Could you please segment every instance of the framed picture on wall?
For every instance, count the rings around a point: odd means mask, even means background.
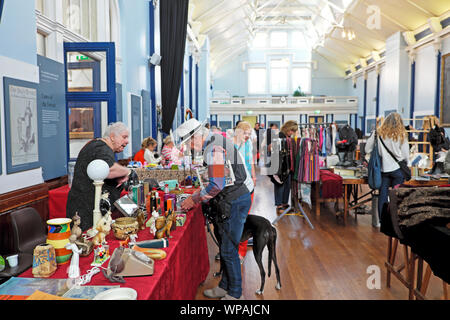
[[[368,116],[366,119],[366,135],[369,135],[375,130],[376,126],[376,120],[375,116],[371,117]]]
[[[4,77],[4,97],[6,144],[6,162],[8,174],[32,169],[40,167],[39,155],[38,112],[37,102],[38,90],[38,84],[30,82]]]

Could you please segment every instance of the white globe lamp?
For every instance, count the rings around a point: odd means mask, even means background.
[[[90,162],[87,168],[87,173],[90,179],[92,179],[95,187],[95,198],[93,214],[93,228],[88,231],[88,235],[95,235],[96,231],[95,228],[98,222],[101,218],[100,205],[100,201],[102,189],[103,181],[109,174],[109,167],[105,160],[97,159]]]

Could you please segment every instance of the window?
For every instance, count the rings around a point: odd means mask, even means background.
[[[304,68],[306,67],[301,68],[297,67],[292,69],[292,91],[294,91],[300,86],[302,92],[305,93],[310,93],[311,89],[311,84],[310,86],[311,78],[311,73],[310,68]]]
[[[251,94],[265,94],[266,92],[266,69],[264,68],[249,68],[248,71],[248,93]]]
[[[42,56],[46,56],[46,35],[43,34],[39,32],[37,32],[36,40],[37,44],[37,54]]]
[[[257,32],[254,39],[253,38],[252,46],[256,48],[262,48],[267,46],[267,34],[262,32]]]
[[[271,60],[270,65],[270,90],[271,94],[287,94],[289,90],[288,86],[289,80],[288,68],[289,70],[289,60],[285,58],[281,59],[277,59]]]
[[[287,32],[283,31],[272,31],[270,35],[270,46],[273,47],[287,47],[288,41]]]
[[[97,32],[96,28],[97,24],[97,1],[87,0],[63,0],[63,22],[66,27],[72,31],[92,41],[97,41]]]
[[[302,48],[307,46],[307,45],[303,32],[298,31],[294,31],[293,33],[292,31],[292,47],[297,48]]]

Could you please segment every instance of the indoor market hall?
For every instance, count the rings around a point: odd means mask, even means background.
[[[389,303],[404,300],[433,300],[438,305],[449,298],[450,266],[450,19],[450,1],[444,0],[0,0],[0,300],[13,300],[145,300],[153,310],[164,311],[168,318],[243,317],[272,318],[299,307],[317,311],[316,300],[324,303],[323,310],[351,306],[369,307],[381,313]],[[412,313],[420,305],[412,303],[399,309]]]

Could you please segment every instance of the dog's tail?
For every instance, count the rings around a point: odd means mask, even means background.
[[[268,277],[272,276],[271,275],[271,269],[272,261],[273,261],[276,248],[276,244],[277,232],[275,228],[273,227],[271,227],[270,232],[268,244]]]

